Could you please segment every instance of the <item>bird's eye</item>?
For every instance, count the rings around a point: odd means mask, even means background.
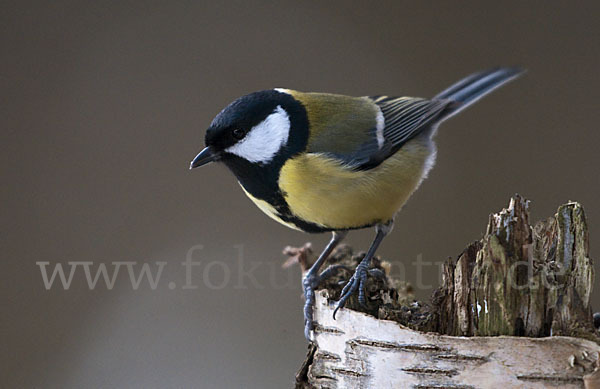
[[[236,128],[232,130],[232,134],[234,138],[238,139],[238,140],[243,138],[245,136],[245,132],[242,129]]]

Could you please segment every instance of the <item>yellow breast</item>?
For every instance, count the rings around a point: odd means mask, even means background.
[[[338,160],[319,153],[306,153],[287,161],[280,171],[279,186],[292,213],[305,220],[326,227],[336,229],[355,228],[390,220],[405,203],[420,183],[433,163],[435,152],[432,145],[420,138],[415,138],[404,145],[399,151],[375,168],[363,171],[354,171],[343,167]]]
[[[290,228],[303,231],[295,225],[291,223],[284,221],[279,215],[276,209],[270,204],[266,201],[259,199],[255,197],[251,194],[240,184],[244,192],[253,202],[258,208],[271,218],[276,221]]]

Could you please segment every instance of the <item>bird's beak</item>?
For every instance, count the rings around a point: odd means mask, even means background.
[[[190,164],[190,169],[196,168],[217,160],[219,156],[219,154],[213,151],[210,147],[206,147],[194,158]]]

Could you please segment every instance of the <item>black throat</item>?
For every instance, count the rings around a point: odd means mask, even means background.
[[[279,187],[278,182],[281,169],[285,161],[306,150],[309,133],[309,125],[306,110],[303,105],[288,94],[272,90],[263,93],[274,93],[273,99],[269,99],[273,105],[273,110],[280,105],[288,114],[290,121],[290,131],[287,143],[268,163],[254,163],[230,153],[224,153],[221,159],[235,175],[246,191],[256,198],[266,201],[276,209],[281,219],[294,224],[306,232],[322,232],[330,230],[298,218],[292,214]]]

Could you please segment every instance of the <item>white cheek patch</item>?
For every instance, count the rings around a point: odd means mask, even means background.
[[[281,148],[287,144],[290,128],[290,122],[288,114],[281,106],[277,106],[273,113],[271,114],[260,123],[253,127],[243,139],[234,145],[229,147],[224,151],[234,154],[251,162],[269,163]]]

